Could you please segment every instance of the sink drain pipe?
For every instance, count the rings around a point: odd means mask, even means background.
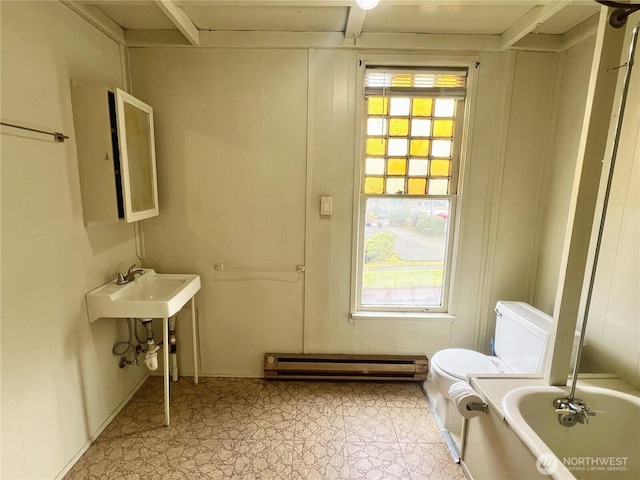
[[[176,316],[174,316],[169,318],[169,333],[170,355],[170,360],[171,378],[173,382],[178,382],[179,378],[178,370],[177,355],[177,345],[175,327],[176,329]]]
[[[116,343],[113,348],[114,355],[121,355],[120,364],[120,368],[133,364],[138,365],[137,354],[144,352],[144,358],[143,362],[148,369],[152,371],[157,370],[159,365],[157,353],[162,346],[162,342],[156,344],[153,334],[152,325],[152,318],[139,318],[135,320],[140,322],[144,326],[146,333],[146,341],[139,338],[137,330],[132,328],[131,319],[127,319],[129,334],[128,340]],[[177,357],[176,322],[177,318],[175,315],[169,318],[169,337],[170,359],[170,368],[171,378],[173,382],[178,382],[179,376]],[[132,338],[134,330],[135,336],[139,343],[146,343],[146,349],[142,350],[140,346],[133,347]],[[129,361],[126,356],[130,353],[135,358]]]
[[[152,325],[152,318],[142,318],[139,319],[144,326],[147,332],[146,349],[143,362],[144,362],[148,369],[154,371],[158,369],[158,363],[157,352],[160,348],[160,345],[155,345],[155,340],[153,336]]]

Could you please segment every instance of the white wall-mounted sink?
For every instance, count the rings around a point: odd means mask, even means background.
[[[117,285],[115,280],[104,285],[86,294],[86,301],[89,321],[93,322],[99,318],[167,318],[175,315],[201,288],[200,276],[193,274],[158,274],[152,269],[144,269],[145,274],[138,276],[135,280],[123,285]]]

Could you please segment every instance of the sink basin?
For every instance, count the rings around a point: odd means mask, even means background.
[[[144,269],[145,273],[134,280],[124,285],[117,285],[115,280],[104,285],[86,294],[86,299],[89,321],[93,322],[99,318],[166,318],[174,315],[201,289],[200,276],[193,274],[158,274],[152,269]]]

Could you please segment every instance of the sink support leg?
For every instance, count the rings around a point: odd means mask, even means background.
[[[198,385],[198,347],[197,332],[198,332],[196,323],[197,321],[196,317],[195,300],[195,296],[191,298],[191,306],[192,328],[193,349],[194,355],[194,385]]]
[[[163,365],[164,369],[163,373],[164,381],[164,398],[165,420],[165,426],[170,426],[169,401],[169,377],[170,373],[169,362],[169,320],[166,316],[163,320]]]

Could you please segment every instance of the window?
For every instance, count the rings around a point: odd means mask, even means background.
[[[394,311],[445,312],[450,271],[459,160],[461,145],[467,69],[401,68],[393,67],[365,66],[360,191],[358,225],[357,259],[355,311]]]

